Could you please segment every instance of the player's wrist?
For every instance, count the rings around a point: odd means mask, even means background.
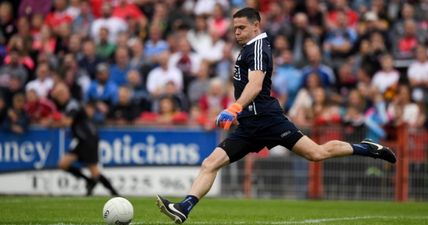
[[[237,114],[241,112],[243,109],[242,105],[236,102],[232,104],[226,109],[229,111]]]

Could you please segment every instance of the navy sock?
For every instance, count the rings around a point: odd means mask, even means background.
[[[372,156],[371,152],[369,150],[369,145],[364,143],[361,143],[357,144],[351,144],[351,145],[353,149],[353,154],[355,155],[368,156]]]
[[[184,200],[179,203],[180,207],[181,205],[182,210],[184,210],[186,214],[190,214],[189,213],[196,204],[198,203],[199,199],[196,197],[192,195],[187,195]]]

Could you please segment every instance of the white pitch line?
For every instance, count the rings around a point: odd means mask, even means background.
[[[358,216],[354,217],[348,217],[328,218],[312,219],[308,219],[297,221],[276,221],[272,222],[266,221],[255,221],[251,222],[252,224],[275,225],[301,224],[316,224],[332,222],[345,221],[367,220],[369,219],[398,220],[396,219],[415,220],[428,220],[428,216],[404,217],[406,216]],[[248,221],[233,221],[235,222],[227,221],[221,221],[216,222],[214,221],[210,222],[198,221],[192,222],[194,221],[190,221],[185,224],[202,225],[243,225],[248,224]],[[136,225],[159,224],[171,224],[164,221],[157,221],[153,222],[134,222],[130,225]]]

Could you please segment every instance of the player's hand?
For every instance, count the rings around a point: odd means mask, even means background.
[[[220,113],[217,117],[216,120],[216,126],[222,128],[226,130],[228,130],[232,124],[236,119],[237,115],[242,111],[242,107],[241,105],[237,103],[234,103],[231,105],[226,109],[221,112]]]

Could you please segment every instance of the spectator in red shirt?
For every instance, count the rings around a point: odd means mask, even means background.
[[[49,124],[51,118],[54,114],[56,112],[56,108],[53,102],[46,98],[39,98],[35,90],[34,89],[30,89],[26,91],[26,97],[25,110],[27,114],[30,118],[31,123],[39,124],[44,126]]]
[[[65,0],[55,0],[54,3],[54,10],[47,15],[45,19],[45,24],[47,25],[57,33],[56,30],[58,28],[63,24],[71,24],[73,19],[70,15],[66,13],[67,1]]]
[[[398,39],[398,49],[397,56],[402,57],[413,57],[417,46],[419,41],[417,35],[417,29],[415,21],[409,19],[404,22],[404,32],[403,36]]]
[[[334,5],[334,9],[327,13],[327,26],[330,28],[335,28],[337,25],[338,17],[337,19],[338,14],[340,11],[344,13],[346,15],[348,23],[348,26],[353,27],[355,27],[357,23],[359,18],[358,14],[349,7],[347,1],[345,0],[336,0]]]
[[[113,11],[112,16],[122,18],[123,20],[127,20],[131,19],[136,20],[140,19],[143,15],[139,8],[133,3],[128,2],[128,0],[119,0],[119,3],[114,7]]]

